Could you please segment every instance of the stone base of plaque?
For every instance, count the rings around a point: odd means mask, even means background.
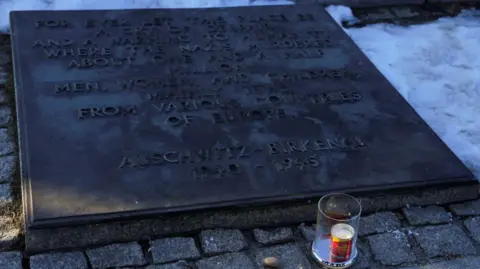
[[[147,240],[158,237],[174,235],[187,235],[204,229],[227,228],[245,229],[266,227],[275,227],[303,222],[315,222],[317,207],[317,199],[264,206],[242,208],[232,208],[166,215],[147,219],[135,219],[86,225],[44,229],[26,229],[26,251],[31,254],[59,249],[69,249],[80,248],[95,245],[102,245],[114,242],[125,242],[143,240]],[[363,214],[370,214],[374,212],[394,210],[410,206],[416,206],[439,205],[477,199],[480,189],[477,180],[452,186],[440,186],[424,188],[404,189],[371,193],[360,193],[356,195],[362,203]]]

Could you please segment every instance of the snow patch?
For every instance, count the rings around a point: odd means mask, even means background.
[[[480,58],[478,50],[480,42],[480,11],[468,10],[453,18],[442,18],[436,21],[426,24],[405,27],[382,23],[354,29],[344,29],[381,72],[395,87],[425,121],[475,175],[479,180],[480,176],[480,116]],[[326,9],[341,26],[341,20],[353,20],[351,12],[347,7],[330,7]]]

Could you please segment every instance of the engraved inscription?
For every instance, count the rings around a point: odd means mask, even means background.
[[[82,122],[89,120],[108,121],[115,119],[131,118],[136,122],[154,122],[155,131],[190,133],[192,126],[202,125],[206,130],[253,126],[259,130],[265,129],[264,124],[280,124],[308,116],[314,108],[333,105],[354,106],[365,98],[364,94],[348,85],[331,90],[324,88],[322,82],[335,83],[346,80],[355,81],[362,78],[361,73],[339,65],[336,69],[324,68],[325,49],[337,46],[326,29],[318,29],[314,14],[293,12],[256,15],[245,14],[240,16],[188,16],[180,20],[166,13],[143,17],[138,20],[120,17],[113,19],[87,18],[80,23],[74,23],[67,20],[40,20],[36,22],[37,29],[60,29],[77,28],[88,33],[82,40],[63,38],[53,35],[34,41],[32,46],[39,57],[60,63],[69,72],[126,72],[109,80],[99,77],[89,81],[80,80],[50,83],[54,96],[69,99],[100,95],[112,99],[125,94],[140,101],[134,105],[114,105],[97,102],[75,108],[75,117]],[[279,172],[316,169],[320,166],[318,156],[325,153],[332,154],[337,151],[355,151],[368,147],[360,137],[341,137],[272,141],[259,146],[245,144],[234,146],[218,146],[193,150],[175,149],[127,154],[121,158],[118,169],[155,167],[169,165],[186,165],[195,180],[228,178],[247,175],[253,166],[245,164],[258,156],[267,162],[254,166]],[[293,31],[288,25],[292,23],[310,25]],[[312,64],[311,68],[291,68],[301,63]]]
[[[210,179],[230,177],[243,175],[245,168],[241,164],[233,163],[229,163],[224,165],[213,165],[209,166],[205,165],[198,167],[192,168],[192,176],[195,180],[206,179]]]
[[[262,108],[250,109],[243,109],[233,110],[222,112],[212,113],[212,120],[214,124],[235,123],[252,121],[271,120],[279,120],[287,118],[292,116],[288,115],[283,108],[267,107],[260,107]]]
[[[317,157],[314,153],[314,155],[311,155],[293,158],[291,157],[282,158],[273,160],[272,163],[276,170],[282,172],[288,171],[293,169],[297,169],[304,170],[310,168],[316,168],[320,165],[317,159]]]
[[[247,170],[250,169],[235,161],[248,160],[255,156],[262,155],[271,157],[270,165],[266,165],[278,172],[284,172],[297,169],[299,170],[314,169],[319,167],[318,154],[329,151],[356,151],[366,149],[367,145],[364,140],[358,137],[337,137],[335,138],[325,138],[271,142],[264,145],[256,147],[243,145],[231,146],[220,146],[195,150],[186,150],[180,151],[172,150],[164,152],[138,153],[127,156],[123,156],[118,167],[119,169],[136,168],[145,168],[155,166],[160,166],[170,164],[184,165],[193,164],[192,175],[194,179],[210,179],[241,175]]]
[[[82,108],[77,110],[78,119],[82,120],[88,118],[111,117],[124,116],[135,115],[138,111],[135,105],[129,106],[114,106],[94,107]]]
[[[271,5],[267,6],[188,9],[169,9],[11,12],[10,16],[14,75],[17,86],[18,129],[21,157],[27,226],[38,229],[87,224],[92,221],[117,220],[132,217],[150,217],[222,207],[249,207],[293,200],[304,201],[332,191],[347,192],[357,188],[365,191],[428,185],[473,179],[468,171],[388,82],[321,5]]]
[[[44,52],[46,57],[52,59],[50,58],[75,57],[100,57],[107,58],[113,55],[110,48],[101,48],[103,49],[95,48],[79,48],[77,49],[44,49]]]
[[[355,150],[365,148],[367,147],[366,143],[361,139],[357,137],[345,137],[343,138],[333,138],[323,139],[305,140],[301,140],[281,142],[274,142],[268,144],[268,151],[271,156],[282,155],[288,155],[294,152],[315,152],[333,150]]]
[[[69,63],[68,67],[71,68],[83,69],[93,67],[103,68],[108,67],[120,67],[130,65],[132,64],[132,59],[131,57],[128,57],[124,58],[105,58],[85,59],[73,60]]]
[[[120,163],[119,168],[136,168],[157,165],[163,165],[171,163],[178,164],[200,164],[205,162],[225,160],[226,161],[237,160],[247,158],[251,156],[253,150],[243,145],[236,145],[238,146],[222,147],[224,146],[196,150],[172,151],[149,153],[140,153],[129,156],[124,156]]]
[[[53,28],[70,28],[72,27],[72,23],[66,20],[41,20],[36,22],[36,27],[39,28],[48,28],[46,29]]]
[[[104,92],[108,90],[103,86],[101,82],[97,81],[95,82],[76,82],[70,83],[56,84],[54,85],[54,89],[55,93],[61,94],[62,93],[68,93],[75,92],[73,93],[82,92],[80,93],[87,92]]]

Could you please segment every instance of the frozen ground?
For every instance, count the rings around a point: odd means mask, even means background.
[[[356,29],[345,30],[378,68],[392,83],[403,96],[446,143],[475,174],[480,180],[480,12],[468,11],[455,18],[445,18],[428,24],[406,27],[402,27],[386,24],[378,24]],[[0,28],[8,27],[8,14],[9,10],[42,9],[81,9],[166,7],[171,8],[230,6],[249,5],[249,0],[125,0],[108,1],[87,0],[0,0]],[[327,9],[336,20],[349,20],[354,19],[349,8],[334,6]],[[256,4],[289,4],[289,1],[261,1]]]
[[[444,18],[432,23],[407,27],[401,27],[388,24],[378,24],[360,28],[345,30],[383,74],[443,140],[475,174],[480,180],[480,11],[467,11],[454,18]],[[330,6],[327,11],[338,21],[355,19],[349,8],[337,6]]]

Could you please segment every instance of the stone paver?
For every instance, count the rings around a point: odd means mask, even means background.
[[[70,269],[88,269],[88,264],[85,255],[81,252],[71,252],[67,253],[53,253],[43,254],[37,255],[30,257],[30,269],[51,269],[55,268]]]
[[[302,224],[298,226],[298,228],[303,238],[311,242],[315,240],[316,234],[315,228],[314,227],[309,225],[305,225],[303,222]]]
[[[432,226],[416,229],[413,234],[416,240],[429,258],[441,256],[466,255],[475,254],[475,249],[469,238],[467,236],[457,225],[449,224],[448,225]]]
[[[424,208],[419,207],[403,208],[403,212],[406,218],[411,225],[443,224],[450,222],[452,218],[451,214],[447,212],[444,208],[437,206],[429,206]]]
[[[5,85],[0,83],[0,104],[3,104],[8,102],[9,101],[9,97],[8,99],[6,92]],[[0,72],[0,77],[2,77],[2,75]],[[1,69],[0,71],[1,73]]]
[[[2,128],[1,130],[0,128],[0,156],[10,154],[14,152],[14,143],[7,129],[6,128]]]
[[[13,199],[11,189],[11,185],[8,183],[3,183],[5,184],[0,184],[0,208],[7,206],[12,203]]]
[[[357,260],[354,265],[349,268],[354,269],[365,269],[370,268],[370,262],[371,254],[369,251],[367,244],[359,239],[358,238],[357,243],[358,255]]]
[[[410,262],[414,262],[416,258],[414,254],[408,241],[407,237],[404,233],[399,231],[394,231],[396,232],[392,232],[369,236],[367,239],[371,248],[374,259],[383,264],[392,266]]]
[[[477,242],[480,243],[480,217],[473,217],[464,221],[464,225],[469,232],[470,236]]]
[[[21,229],[15,224],[14,220],[10,217],[4,216],[0,216],[0,250],[8,250],[10,247],[18,242],[21,233]]]
[[[401,227],[401,223],[400,222],[394,213],[390,212],[380,212],[360,219],[360,223],[359,234],[360,236],[364,236],[373,234],[378,233],[382,233],[395,230]]]
[[[7,74],[3,68],[1,66],[0,69],[0,84],[6,84],[7,80]]]
[[[240,230],[232,229],[215,229],[213,230],[205,230],[200,233],[201,246],[205,254],[210,255],[214,255],[229,252],[234,252],[242,250],[247,247],[247,242],[244,236]]]
[[[400,269],[476,269],[480,268],[480,258],[478,257],[467,257],[469,258],[465,258],[448,261],[432,263],[427,265],[411,267],[406,268],[406,267]]]
[[[449,208],[455,215],[460,216],[469,216],[480,215],[480,200],[474,200],[476,201],[472,201],[460,204],[454,204],[449,206]]]
[[[181,260],[187,260],[196,259],[200,258],[200,253],[196,246],[193,238],[177,237],[175,238],[170,238],[160,239],[152,242],[150,250],[151,251],[154,263],[166,263]]]
[[[185,261],[179,261],[177,262],[168,264],[158,265],[152,265],[145,268],[146,269],[192,269],[192,267]]]
[[[22,255],[20,252],[14,251],[16,252],[4,252],[0,253],[0,268],[3,269],[22,269]]]
[[[10,122],[11,124],[12,119],[12,115],[11,110],[8,106],[4,106],[0,107],[0,127],[7,127]]]
[[[255,268],[250,258],[246,254],[242,253],[228,253],[221,255],[212,257],[200,260],[196,262],[196,267],[199,269],[253,269]]]
[[[86,251],[88,257],[93,268],[96,269],[102,269],[112,267],[117,267],[136,266],[145,265],[147,262],[143,254],[141,247],[138,243],[128,243],[126,244],[114,244],[98,248],[90,249]]]
[[[291,240],[294,238],[292,230],[289,228],[279,228],[275,229],[272,229],[268,230],[262,229],[254,229],[253,231],[254,237],[256,241],[263,245],[268,245],[272,244],[283,243]]]
[[[1,53],[0,51],[0,66],[4,65],[10,62],[10,58],[8,54],[7,54],[2,51]],[[0,69],[0,73],[1,72],[4,70]]]
[[[15,170],[16,156],[2,156],[4,157],[0,157],[0,183],[6,182],[10,182],[12,181],[12,177]]]
[[[292,244],[286,244],[288,245],[283,245],[271,247],[259,250],[257,254],[255,259],[256,263],[259,268],[263,268],[263,262],[264,258],[269,257],[276,257],[279,261],[280,265],[282,269],[296,269],[300,268],[304,269],[308,269],[312,268],[306,255],[302,251],[298,245]]]

